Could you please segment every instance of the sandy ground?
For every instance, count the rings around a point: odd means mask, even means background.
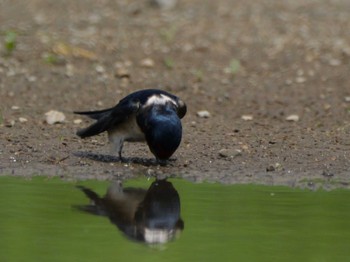
[[[197,181],[219,181],[225,183],[259,183],[314,187],[349,187],[350,179],[350,18],[350,2],[346,0],[281,0],[244,1],[232,0],[205,1],[199,0],[179,0],[174,8],[164,10],[151,6],[148,1],[78,0],[74,1],[0,0],[0,31],[1,35],[0,78],[1,119],[0,136],[0,175],[30,176],[35,175],[59,176],[72,179],[110,179],[116,176],[126,178],[144,175],[160,174],[178,176]],[[90,120],[71,114],[75,110],[101,109],[112,106],[130,92],[147,88],[160,88],[175,94],[187,102],[188,112],[183,121],[184,132],[182,144],[166,167],[156,166],[146,144],[125,144],[124,156],[128,157],[130,163],[121,163],[110,155],[106,134],[83,141],[74,135],[76,130],[87,125]],[[52,125],[45,123],[45,112],[56,110],[65,113],[66,119],[63,123]],[[15,47],[10,54],[4,43],[10,31],[16,32]],[[208,110],[210,118],[198,118],[197,111]]]

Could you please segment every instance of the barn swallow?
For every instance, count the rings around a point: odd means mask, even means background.
[[[165,243],[174,239],[178,236],[184,228],[184,222],[180,216],[180,199],[178,193],[170,181],[163,180],[155,180],[147,190],[140,188],[123,188],[119,181],[114,181],[109,187],[105,196],[101,197],[96,193],[90,189],[82,186],[78,186],[91,201],[90,205],[79,205],[74,207],[81,211],[96,215],[105,216],[123,232],[129,239],[150,244]]]
[[[182,127],[180,119],[184,117],[187,111],[186,104],[176,96],[164,91],[155,89],[147,89],[134,92],[124,98],[114,107],[107,109],[98,111],[78,112],[73,112],[76,114],[86,115],[93,119],[97,120],[94,124],[84,129],[78,130],[77,135],[84,138],[100,134],[101,133],[107,131],[109,140],[112,145],[112,149],[118,153],[120,160],[122,160],[122,150],[124,142],[141,142],[146,141],[150,150],[160,163],[164,163],[176,150],[181,142],[182,134]]]

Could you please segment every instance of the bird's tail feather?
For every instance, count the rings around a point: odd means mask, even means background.
[[[82,190],[89,199],[95,202],[96,202],[101,199],[100,198],[97,193],[96,193],[90,189],[83,186],[77,185],[79,186],[75,186],[79,189]]]
[[[92,201],[92,203],[88,205],[78,205],[72,206],[75,208],[81,211],[97,215],[102,215],[102,216],[106,215],[106,214],[102,199],[93,191],[90,189],[83,186],[78,186],[76,187],[83,191],[88,198]]]
[[[96,111],[74,111],[74,115],[75,114],[85,115],[93,119],[98,120],[104,116],[105,114],[110,112],[113,108],[109,108],[107,109]]]

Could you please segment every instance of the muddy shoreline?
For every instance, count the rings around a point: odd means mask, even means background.
[[[307,2],[303,1],[247,1],[241,2],[225,0],[204,3],[198,0],[178,1],[176,6],[168,10],[161,10],[145,2],[123,1],[68,1],[50,2],[16,1],[0,2],[0,32],[3,41],[10,30],[16,33],[15,47],[9,55],[4,44],[0,48],[0,110],[1,114],[0,137],[0,175],[11,175],[29,177],[35,175],[59,176],[68,179],[112,179],[116,176],[123,178],[154,174],[183,177],[192,181],[205,181],[227,183],[253,183],[317,188],[321,186],[327,188],[349,187],[350,179],[350,37],[346,29],[350,27],[348,16],[350,5],[348,0]],[[105,135],[83,140],[75,136],[75,131],[91,122],[72,113],[76,110],[102,109],[115,105],[117,101],[133,91],[146,88],[160,88],[173,93],[182,98],[188,106],[188,113],[183,120],[184,134],[182,144],[166,167],[155,166],[152,155],[145,144],[126,144],[124,154],[131,162],[121,163],[110,155]],[[51,110],[63,112],[66,118],[63,123],[52,125],[45,123],[45,113]],[[206,109],[211,115],[207,118],[198,117],[197,112]]]

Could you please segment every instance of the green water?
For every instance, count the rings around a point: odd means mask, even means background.
[[[82,192],[75,188],[76,183],[51,179],[36,178],[28,180],[18,178],[0,177],[0,261],[124,261],[268,261],[350,261],[350,192],[345,190],[325,191],[314,192],[283,187],[273,187],[249,185],[241,185],[225,186],[217,184],[193,184],[184,180],[170,179],[180,196],[181,202],[181,216],[184,221],[184,230],[178,239],[163,245],[153,247],[130,241],[106,217],[96,216],[76,210],[71,206],[88,204],[88,200]],[[106,192],[108,182],[85,181],[78,183],[90,188],[102,195]],[[149,188],[152,181],[145,179],[124,182],[126,186]]]

